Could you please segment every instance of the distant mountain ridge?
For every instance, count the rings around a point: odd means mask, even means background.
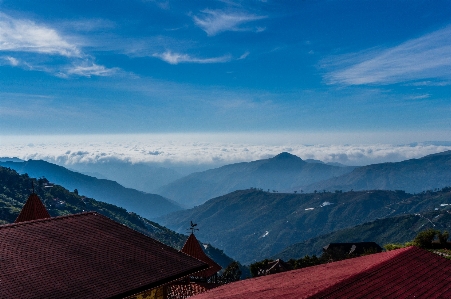
[[[418,194],[414,195],[399,191],[384,191],[380,190],[351,192],[296,194],[272,193],[256,190],[242,190],[212,199],[197,207],[177,212],[158,218],[158,222],[175,231],[182,232],[186,229],[186,223],[191,220],[197,222],[200,229],[198,233],[199,237],[215,246],[223,249],[226,254],[244,263],[249,263],[269,257],[281,251],[289,245],[316,237],[337,230],[351,227],[381,218],[385,218],[405,214],[420,213],[448,208],[442,204],[451,204],[451,192],[445,191]]]
[[[157,166],[147,163],[133,163],[114,160],[92,163],[80,163],[71,165],[74,171],[97,177],[97,178],[115,181],[128,188],[132,188],[138,190],[148,193],[154,193],[159,188],[182,177],[178,172],[172,169]]]
[[[311,192],[315,190],[324,190],[328,191],[341,190],[345,191],[354,190],[403,190],[407,192],[421,192],[425,190],[432,190],[436,188],[442,188],[451,185],[451,150],[439,153],[433,154],[417,159],[411,159],[400,162],[392,163],[382,163],[359,167],[346,174],[323,181],[314,183],[304,188],[306,192]]]
[[[300,191],[301,186],[306,186],[313,183],[344,174],[352,171],[355,167],[342,167],[329,165],[322,163],[309,163],[294,155],[284,152],[272,158],[249,162],[245,162],[227,165],[218,168],[191,174],[173,182],[157,190],[157,193],[174,200],[185,206],[190,207],[204,203],[208,199],[227,194],[236,190],[247,189],[251,187],[260,188],[264,190],[273,190],[289,192]]]
[[[27,173],[31,177],[45,177],[50,181],[71,190],[77,189],[79,194],[94,198],[98,200],[116,205],[150,219],[182,209],[179,205],[159,195],[146,193],[132,189],[123,187],[116,182],[97,178],[81,174],[67,169],[61,166],[40,160],[29,160],[24,162],[0,162],[0,166],[7,167],[15,170],[21,174]]]

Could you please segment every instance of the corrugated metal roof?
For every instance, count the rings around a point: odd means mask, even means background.
[[[243,298],[289,298],[388,298],[451,298],[451,261],[430,252],[414,247],[409,247],[396,250],[305,268],[241,281],[222,286],[191,298],[195,299],[214,298],[220,299]]]
[[[73,215],[18,223],[0,226],[0,298],[101,298],[122,297],[134,294],[192,274],[208,267],[205,263],[181,253],[174,249],[99,214],[91,212]]]
[[[183,247],[180,251],[208,264],[210,267],[206,270],[200,272],[196,274],[196,276],[203,277],[209,277],[213,275],[223,268],[220,266],[204,253],[196,237],[192,233],[188,238]]]
[[[19,222],[35,220],[41,219],[50,218],[50,216],[48,212],[38,196],[38,195],[33,192],[29,197],[27,201],[23,207],[19,215],[15,221],[15,223],[19,223]]]

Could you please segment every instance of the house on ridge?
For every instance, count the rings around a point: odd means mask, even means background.
[[[373,242],[355,242],[353,243],[331,243],[323,247],[323,253],[330,257],[331,260],[340,260],[346,258],[355,257],[371,253],[378,253],[382,252],[382,248],[377,243]]]

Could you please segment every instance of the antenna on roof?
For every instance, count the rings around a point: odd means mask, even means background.
[[[196,224],[191,221],[190,220],[190,225],[191,227],[187,229],[190,230],[191,230],[191,234],[195,233],[193,232],[197,230],[197,231],[200,229],[194,228],[198,225]]]
[[[32,193],[35,193],[34,185],[34,181],[33,180],[31,181],[32,185]]]

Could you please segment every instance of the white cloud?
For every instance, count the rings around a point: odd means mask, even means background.
[[[3,13],[0,13],[0,51],[32,52],[44,54],[59,55],[69,57],[79,57],[81,53],[77,46],[69,42],[54,29],[44,26],[28,20],[15,19]]]
[[[2,57],[9,65],[14,66],[18,66],[20,62],[19,61],[19,60],[13,57],[9,56],[6,56]]]
[[[219,57],[207,58],[199,58],[193,57],[187,54],[184,54],[174,53],[170,51],[166,51],[166,52],[159,54],[160,53],[153,54],[153,56],[159,58],[167,63],[175,65],[179,63],[198,63],[202,64],[213,63],[222,63],[227,62],[231,60],[231,56],[227,55]]]
[[[87,62],[79,65],[75,65],[70,68],[67,69],[65,73],[60,73],[65,75],[62,76],[69,75],[75,75],[87,77],[96,76],[110,76],[117,72],[119,70],[116,68],[107,68],[104,66],[95,64],[91,62]]]
[[[10,65],[14,66],[18,66],[28,70],[40,71],[50,73],[59,77],[80,76],[88,77],[95,76],[109,76],[117,73],[118,68],[107,68],[104,66],[95,64],[92,57],[82,52],[78,46],[70,42],[54,29],[46,26],[37,24],[33,21],[21,19],[15,19],[3,13],[0,13],[0,51],[18,52],[25,52],[37,54],[37,55],[27,55],[27,61],[18,59],[11,56],[6,56],[0,57]],[[61,27],[80,27],[79,30],[93,30],[98,27],[105,26],[114,26],[104,20],[91,20],[69,23],[63,23]],[[64,63],[48,63],[48,60],[43,60],[36,56],[43,55],[41,54],[63,56],[67,58]],[[70,67],[66,62],[70,61]]]
[[[449,80],[451,77],[451,26],[450,26],[415,39],[410,40],[394,47],[362,54],[354,54],[352,58],[348,55],[339,58],[332,61],[338,69],[329,72],[325,77],[326,81],[331,84],[359,85],[366,84],[388,84],[419,80],[430,79]]]
[[[227,31],[254,31],[259,32],[264,31],[264,27],[250,28],[244,28],[240,25],[250,22],[266,18],[266,16],[260,16],[243,12],[226,12],[218,10],[211,10],[207,9],[202,11],[202,16],[194,16],[193,19],[196,25],[206,32],[208,36],[213,36],[219,33]]]
[[[309,138],[296,138],[296,134],[267,133],[247,134],[242,133],[190,134],[173,134],[118,135],[50,136],[1,136],[0,152],[2,156],[17,157],[25,160],[30,159],[42,159],[60,164],[68,165],[80,163],[93,163],[112,160],[131,162],[167,163],[175,165],[185,164],[199,164],[215,166],[245,161],[250,161],[272,157],[284,151],[294,154],[304,159],[317,159],[326,162],[337,162],[349,165],[362,165],[385,162],[393,162],[422,157],[431,154],[451,149],[451,142],[439,143],[419,143],[403,145],[381,144],[327,144],[305,145],[301,141]]]
[[[421,95],[417,95],[408,97],[408,99],[415,100],[417,100],[426,99],[430,97],[430,94],[423,94]]]
[[[241,55],[238,59],[239,60],[245,59],[250,53],[251,52],[247,51]]]
[[[102,19],[96,18],[98,19],[85,19],[66,21],[61,22],[58,24],[60,28],[64,28],[72,31],[89,32],[102,31],[106,29],[112,29],[116,27],[116,24],[112,21],[106,19]]]

